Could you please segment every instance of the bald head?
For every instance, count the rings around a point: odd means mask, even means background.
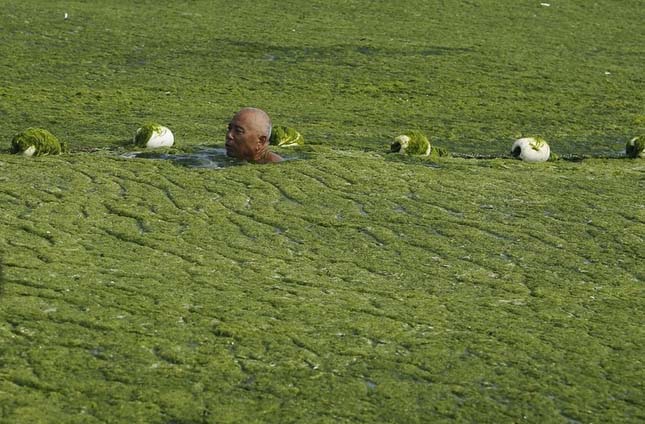
[[[267,113],[260,109],[254,108],[244,108],[235,114],[229,124],[226,136],[226,147],[227,155],[233,157],[258,163],[278,162],[282,159],[277,155],[269,151],[269,144],[272,126],[271,120]]]
[[[236,115],[234,119],[236,118],[246,123],[249,127],[260,135],[264,135],[269,139],[271,134],[272,124],[270,117],[266,112],[260,109],[251,107],[241,109]]]

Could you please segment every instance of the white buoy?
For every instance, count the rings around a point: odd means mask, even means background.
[[[22,150],[22,155],[28,157],[29,157],[33,156],[36,151],[36,147],[32,145],[23,151]]]
[[[548,160],[550,156],[550,148],[544,139],[537,137],[528,137],[526,138],[521,138],[515,141],[512,146],[511,153],[513,156],[527,162],[543,162]]]
[[[171,147],[174,143],[174,138],[173,134],[169,128],[158,124],[153,123],[151,124],[147,124],[137,129],[133,139],[135,145],[142,147],[151,148]]]

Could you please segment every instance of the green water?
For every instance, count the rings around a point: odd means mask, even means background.
[[[645,420],[643,287],[645,162],[623,158],[625,141],[643,131],[643,9],[640,1],[553,2],[433,1],[230,2],[84,2],[4,1],[0,24],[0,183],[0,422],[14,423],[431,422],[640,422]],[[276,150],[291,160],[275,165],[250,165],[226,159],[222,149],[226,124],[237,108],[250,105],[266,108],[276,123],[303,131],[305,147]],[[45,127],[71,146],[67,155],[26,158],[7,153],[12,135],[30,126]],[[514,137],[541,134],[556,153],[585,160],[528,164],[506,158]],[[418,129],[459,157],[415,158],[386,153],[395,135]],[[175,134],[176,148],[138,157],[130,143],[137,127],[150,120],[169,127]]]

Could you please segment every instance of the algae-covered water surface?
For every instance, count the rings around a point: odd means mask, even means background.
[[[640,1],[552,2],[435,1],[227,2],[85,2],[4,1],[0,25],[0,167],[0,421],[4,423],[447,422],[640,422],[645,421],[643,280],[645,162],[624,157],[625,142],[644,131],[643,7]],[[296,128],[304,134],[305,146],[276,149],[289,160],[273,166],[233,162],[222,151],[226,124],[237,108],[250,105],[265,108],[277,124]],[[13,135],[30,127],[44,128],[66,143],[70,151],[59,156],[25,157],[8,153]],[[542,135],[556,153],[585,159],[530,164],[507,158],[514,137]],[[387,153],[392,138],[408,130],[422,131],[453,157],[419,158]],[[171,151],[142,152],[129,145],[136,128],[151,120],[172,128],[176,144]]]

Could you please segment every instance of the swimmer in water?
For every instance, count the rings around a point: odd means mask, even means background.
[[[267,113],[260,109],[254,108],[244,108],[235,114],[228,126],[225,146],[227,155],[233,157],[251,162],[260,164],[281,162],[284,159],[275,153],[270,151],[269,147],[272,125],[271,120]]]

